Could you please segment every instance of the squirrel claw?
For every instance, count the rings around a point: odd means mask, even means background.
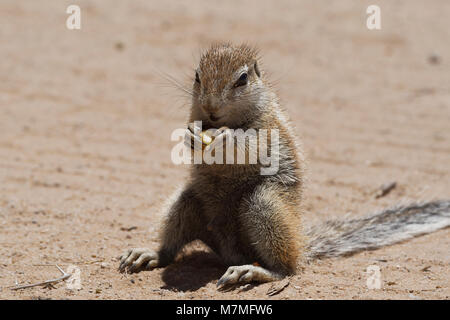
[[[128,249],[125,253],[121,255],[120,260],[119,271],[122,272],[135,273],[144,270],[149,270],[154,268],[158,266],[158,255],[154,252],[148,249],[142,248],[136,248],[132,249]]]

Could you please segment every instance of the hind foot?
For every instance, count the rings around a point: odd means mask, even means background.
[[[244,265],[240,266],[231,266],[219,280],[217,284],[218,289],[220,290],[224,289],[233,285],[244,284],[252,282],[258,282],[260,283],[273,281],[282,279],[284,277],[282,275],[268,270],[263,268],[259,266],[251,265]]]

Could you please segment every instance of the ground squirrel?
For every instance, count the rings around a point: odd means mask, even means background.
[[[192,90],[192,105],[189,123],[201,120],[204,129],[219,128],[269,130],[277,129],[279,133],[278,151],[279,165],[277,172],[270,175],[263,175],[260,171],[262,164],[196,164],[192,166],[190,178],[182,190],[175,195],[165,214],[165,220],[162,227],[160,249],[156,252],[146,249],[129,249],[121,256],[119,270],[133,272],[166,266],[171,263],[183,246],[194,240],[201,240],[213,250],[229,268],[216,284],[220,289],[251,282],[266,282],[280,279],[296,272],[300,258],[312,259],[350,254],[359,251],[387,245],[446,227],[450,225],[450,201],[438,201],[388,209],[361,219],[345,221],[330,221],[305,231],[301,225],[301,209],[304,159],[291,131],[291,126],[279,104],[278,98],[272,90],[259,66],[258,51],[249,45],[218,44],[213,46],[202,55],[196,72]],[[186,133],[190,140],[199,139],[192,128]],[[218,129],[216,136],[223,138],[227,129]],[[242,148],[247,149],[251,146],[246,143]]]

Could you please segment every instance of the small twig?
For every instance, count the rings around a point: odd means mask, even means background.
[[[290,277],[289,277],[277,282],[276,282],[273,284],[272,285],[267,292],[268,297],[269,296],[273,296],[279,293],[285,289],[290,283]]]
[[[431,270],[428,270],[432,267],[431,266],[427,266],[423,268],[419,271],[425,272],[429,272]]]
[[[383,197],[389,193],[396,187],[397,183],[396,182],[393,182],[389,183],[382,185],[378,191],[376,192],[375,197],[377,199]]]
[[[130,227],[121,227],[120,230],[123,231],[129,231],[127,232],[134,230],[138,228],[137,226],[132,226]]]
[[[9,288],[12,290],[16,290],[29,288],[39,286],[47,286],[58,282],[63,281],[71,277],[71,274],[67,273],[57,265],[55,265],[62,274],[62,276],[58,278],[49,280],[43,282],[35,283],[36,284],[20,285],[19,287],[17,280],[16,281],[16,286],[12,287]]]

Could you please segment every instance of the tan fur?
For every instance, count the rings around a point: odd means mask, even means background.
[[[231,77],[238,69],[245,65],[252,65],[257,59],[257,50],[254,48],[246,45],[242,45],[236,48],[229,44],[215,44],[201,56],[198,71],[200,75],[203,90],[207,93],[216,94],[220,94],[225,86],[233,80]]]
[[[300,232],[301,217],[300,206],[303,182],[302,171],[303,166],[298,157],[295,143],[277,98],[259,70],[257,49],[246,45],[234,46],[228,44],[213,46],[202,55],[197,70],[197,80],[193,83],[191,113],[189,122],[202,121],[203,129],[225,127],[233,129],[265,129],[269,130],[279,129],[279,145],[280,169],[276,174],[265,176],[260,174],[261,164],[201,164],[193,166],[189,180],[167,211],[161,234],[161,247],[157,253],[139,249],[127,251],[122,257],[121,269],[131,272],[166,265],[171,262],[184,245],[194,240],[201,240],[220,256],[225,264],[231,266],[217,284],[224,286],[253,281],[271,281],[296,272],[297,263],[304,250],[305,244]],[[242,86],[235,86],[242,73],[248,74],[248,82]],[[249,143],[241,147],[248,153]],[[270,151],[270,139],[266,146]]]

